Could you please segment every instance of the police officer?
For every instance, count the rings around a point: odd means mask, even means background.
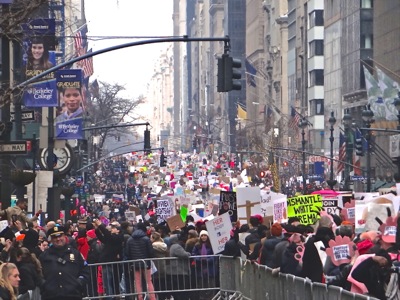
[[[39,258],[42,266],[44,278],[44,283],[41,290],[42,298],[44,300],[75,300],[82,299],[85,286],[89,279],[89,269],[86,262],[79,251],[67,244],[67,236],[66,238],[64,227],[58,226],[50,229],[47,234],[50,238],[52,245],[51,247],[41,254]]]

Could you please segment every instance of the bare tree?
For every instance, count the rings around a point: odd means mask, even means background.
[[[144,102],[143,96],[140,96],[136,99],[126,99],[121,96],[122,92],[125,91],[125,87],[118,84],[111,84],[99,81],[98,87],[91,84],[91,96],[90,101],[87,105],[87,113],[90,121],[98,127],[105,126],[105,127],[122,122],[127,115],[133,120],[137,119],[132,115],[138,107],[138,106]],[[99,147],[101,149],[107,137],[118,137],[121,132],[126,132],[130,129],[124,128],[103,128],[96,131],[96,135],[100,136]]]

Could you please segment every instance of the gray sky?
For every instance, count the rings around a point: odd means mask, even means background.
[[[92,37],[98,36],[109,37],[104,39],[95,41],[89,39],[89,50],[91,47],[94,51],[117,45],[135,41],[139,39],[114,39],[110,37],[122,36],[147,37],[146,39],[157,36],[171,36],[173,31],[172,24],[173,0],[86,0],[86,17],[89,31],[87,36]],[[94,57],[94,73],[90,80],[91,82],[96,79],[110,83],[117,83],[125,86],[127,90],[127,96],[135,97],[146,92],[146,85],[153,74],[154,65],[162,49],[166,49],[167,43],[138,46],[119,50],[99,55]]]

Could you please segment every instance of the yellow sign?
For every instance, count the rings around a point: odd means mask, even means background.
[[[301,223],[306,225],[313,224],[320,218],[320,211],[322,210],[323,204],[321,195],[301,195],[303,196],[298,196],[287,199],[287,207],[288,217],[298,217]]]

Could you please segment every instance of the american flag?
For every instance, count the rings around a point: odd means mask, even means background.
[[[298,130],[299,123],[301,119],[299,114],[297,112],[293,106],[291,106],[291,121],[290,119],[288,127],[296,131]]]
[[[87,44],[87,34],[88,28],[87,30],[87,25],[85,24],[75,33],[74,38],[74,42],[75,52],[77,56],[80,56],[84,54],[83,52],[86,52]]]
[[[85,78],[89,77],[89,76],[93,75],[94,71],[93,64],[93,59],[94,58],[90,57],[83,60],[82,66],[84,77]],[[92,49],[91,49],[86,53],[91,53],[92,51]]]
[[[345,166],[346,152],[346,140],[345,136],[341,133],[340,132],[339,143],[339,160],[336,173],[338,174],[343,171]]]

